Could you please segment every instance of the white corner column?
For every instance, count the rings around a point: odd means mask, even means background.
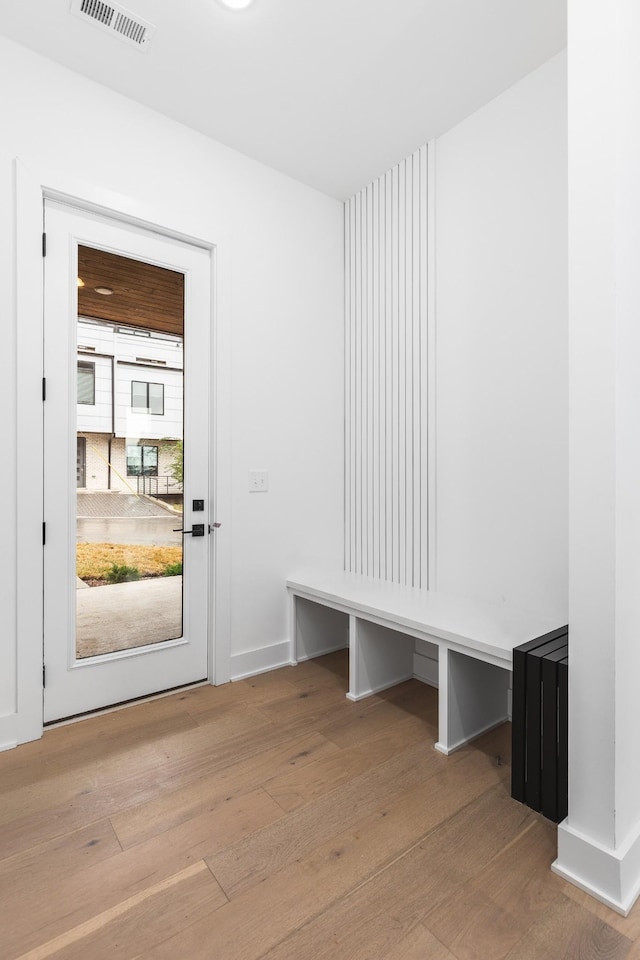
[[[637,741],[640,724],[640,448],[640,176],[640,8],[636,0],[569,0],[569,337],[570,379],[569,816],[558,828],[558,855],[553,870],[625,915],[640,893],[640,768]]]

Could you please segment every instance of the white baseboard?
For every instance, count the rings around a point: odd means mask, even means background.
[[[630,839],[618,849],[609,848],[589,838],[569,825],[567,819],[558,826],[558,857],[551,867],[552,871],[602,902],[623,916],[627,916],[640,893],[640,824]]]
[[[0,717],[0,752],[7,750],[14,749],[18,744],[19,740],[17,726],[17,714],[11,714]]]
[[[238,680],[277,669],[291,664],[290,657],[290,645],[287,640],[282,642],[231,656],[230,667],[230,680]]]
[[[358,702],[361,700],[391,688],[413,678],[413,673],[399,676],[361,692],[357,695],[353,695],[349,692],[346,693],[346,697],[353,702]]]
[[[510,718],[505,717],[491,722],[477,731],[472,737],[462,739],[448,747],[439,741],[434,744],[434,748],[439,752],[447,756],[472,743],[483,735],[505,723]]]
[[[315,651],[311,654],[305,655],[300,655],[298,658],[297,663],[301,663],[311,659],[324,656],[344,649],[348,649],[348,645],[342,643],[336,646],[332,646]]]

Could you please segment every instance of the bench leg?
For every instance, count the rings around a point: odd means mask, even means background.
[[[297,608],[296,610],[297,598],[293,593],[289,592],[288,597],[288,617],[289,639],[289,661],[292,666],[297,664]]]
[[[509,671],[451,650],[441,644],[439,654],[439,738],[434,748],[445,754],[449,754],[478,736],[508,719],[508,705]]]
[[[388,688],[413,677],[413,655],[415,642],[413,638],[377,624],[364,620],[352,615],[349,619],[349,686],[348,699],[356,701]]]

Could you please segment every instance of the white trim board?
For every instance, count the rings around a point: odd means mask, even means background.
[[[291,665],[290,654],[290,642],[286,640],[278,643],[233,655],[230,662],[230,680],[236,681]]]
[[[609,848],[593,840],[570,826],[567,819],[558,825],[558,857],[551,866],[553,872],[589,894],[623,916],[628,915],[640,893],[640,824],[636,829],[635,834],[617,849]]]

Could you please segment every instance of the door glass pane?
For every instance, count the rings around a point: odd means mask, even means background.
[[[79,250],[77,443],[78,449],[77,531],[76,658],[100,656],[181,637],[183,632],[183,438],[183,301],[183,274],[81,246]],[[95,287],[113,292],[100,295]]]

